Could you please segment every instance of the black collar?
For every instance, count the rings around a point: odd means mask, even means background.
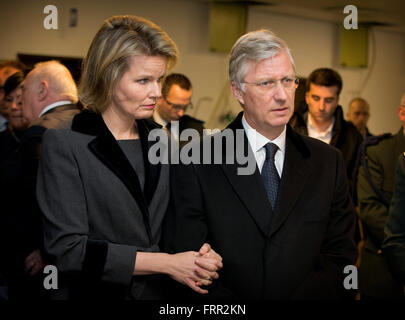
[[[150,131],[161,127],[152,121],[144,119],[136,121],[141,142],[144,160],[145,174],[145,182],[144,191],[142,191],[137,174],[121,149],[118,143],[106,125],[101,115],[97,113],[86,110],[73,117],[71,130],[95,137],[89,142],[88,146],[91,152],[118,177],[125,184],[137,203],[143,215],[145,225],[150,241],[152,241],[151,229],[150,228],[148,207],[158,184],[159,180],[161,164],[152,165],[148,160],[148,154],[150,147],[156,142],[148,142],[148,136]]]

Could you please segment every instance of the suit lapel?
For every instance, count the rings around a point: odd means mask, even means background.
[[[311,172],[312,168],[308,160],[310,153],[306,147],[304,142],[299,135],[292,130],[290,126],[287,126],[287,134],[285,158],[283,167],[283,171],[279,188],[277,202],[273,219],[269,233],[270,238],[282,225],[291,213],[306,184]]]
[[[237,141],[236,129],[243,129],[241,121],[242,115],[242,111],[232,124],[228,128],[234,131],[235,143],[235,149],[243,150],[245,154],[248,150],[249,157],[249,161],[254,161],[255,165],[255,170],[253,174],[247,175],[238,175],[238,168],[243,166],[239,165],[235,156],[233,164],[223,164],[222,167],[224,172],[232,187],[246,207],[249,213],[263,234],[265,236],[271,223],[272,211],[270,203],[267,198],[267,196],[259,170],[258,170],[254,156],[253,151],[250,146],[245,132],[244,137],[241,141]],[[223,144],[223,156],[222,161],[225,163],[226,148]]]

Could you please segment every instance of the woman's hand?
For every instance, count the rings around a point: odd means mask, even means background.
[[[218,255],[214,252],[209,252],[212,250],[204,251],[208,248],[205,248],[202,255],[198,252],[190,251],[171,255],[168,273],[173,279],[186,285],[195,291],[202,294],[208,293],[208,291],[199,287],[209,285],[212,283],[212,279],[218,279],[219,275],[216,271],[222,267],[222,262],[218,259]],[[213,255],[217,258],[212,258],[204,256],[208,253],[210,253],[209,256]]]

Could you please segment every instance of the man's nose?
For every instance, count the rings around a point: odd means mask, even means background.
[[[177,114],[178,114],[179,117],[183,117],[185,111],[183,110],[185,109],[180,109]]]
[[[11,110],[18,110],[19,108],[18,104],[14,101],[14,102],[11,103]]]
[[[274,92],[274,96],[276,100],[283,101],[287,100],[287,98],[288,96],[286,91],[287,89],[283,87],[283,85],[279,82],[276,87]]]

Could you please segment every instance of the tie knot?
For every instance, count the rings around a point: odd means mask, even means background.
[[[278,148],[279,147],[275,144],[270,142],[264,146],[266,150],[266,159],[272,159],[270,160],[274,161],[275,153],[277,152]]]

